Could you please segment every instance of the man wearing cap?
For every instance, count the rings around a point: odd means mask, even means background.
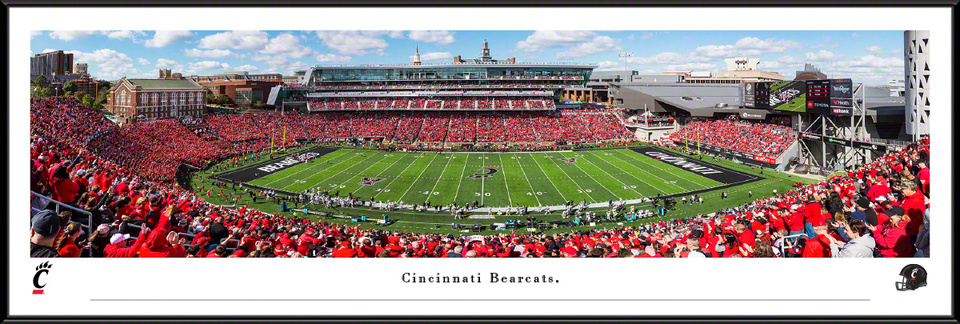
[[[875,209],[871,207],[870,202],[866,197],[860,197],[856,202],[855,211],[851,215],[851,219],[858,219],[865,222],[864,223],[876,226],[878,223],[877,213]]]
[[[145,226],[140,232],[135,243],[131,246],[127,247],[127,241],[131,236],[128,234],[115,233],[110,240],[110,244],[104,248],[104,258],[127,258],[136,256],[137,252],[145,240],[149,233],[150,229]]]
[[[34,215],[31,221],[31,258],[52,258],[59,257],[58,251],[53,248],[56,236],[60,229],[60,217],[54,211],[48,210],[44,210]]]

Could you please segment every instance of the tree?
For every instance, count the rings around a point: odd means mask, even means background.
[[[226,105],[230,103],[232,101],[231,100],[228,96],[224,94],[221,94],[216,97],[216,104],[221,105]]]
[[[94,98],[89,95],[84,95],[81,100],[82,103],[87,106],[90,107],[94,106]]]
[[[215,104],[216,102],[216,96],[211,93],[207,93],[206,99],[206,103],[209,104]]]
[[[109,90],[111,86],[110,82],[105,80],[98,80],[97,82],[97,86],[98,92],[101,91]]]
[[[89,96],[83,91],[78,91],[74,93],[73,97],[77,100],[79,101],[86,96]]]
[[[48,98],[54,95],[53,91],[49,88],[45,87],[41,87],[38,92],[38,97],[43,98]]]
[[[47,78],[43,75],[39,75],[34,81],[34,84],[39,87],[41,88],[45,88],[49,85],[48,82]]]
[[[74,81],[69,81],[65,83],[64,82],[63,89],[65,95],[70,95],[77,91],[78,87],[77,83]]]

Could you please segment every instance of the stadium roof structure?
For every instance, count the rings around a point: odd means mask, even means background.
[[[617,88],[616,98],[624,98],[625,108],[643,110],[646,103],[649,110],[660,111],[654,107],[660,106],[654,101],[659,101],[690,112],[713,108],[738,107],[742,104],[740,84],[715,84],[707,85],[676,83],[672,84],[632,83],[611,83],[611,86]]]
[[[179,80],[157,79],[126,79],[131,85],[140,87],[142,89],[146,90],[185,89],[200,89],[204,88],[190,80]]]

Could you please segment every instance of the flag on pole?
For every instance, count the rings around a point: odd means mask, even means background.
[[[272,155],[274,151],[274,141],[275,133],[273,132],[271,132],[271,146],[270,144],[271,151],[270,149],[271,155]]]

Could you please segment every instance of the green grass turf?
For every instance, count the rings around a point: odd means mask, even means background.
[[[252,181],[256,185],[291,191],[298,191],[318,185],[344,196],[349,192],[366,199],[374,195],[378,201],[401,200],[407,203],[420,203],[429,198],[432,203],[472,203],[475,199],[487,206],[505,206],[509,204],[525,206],[558,205],[567,200],[598,202],[621,198],[628,199],[684,192],[720,186],[719,183],[625,149],[593,150],[553,153],[400,153],[342,149],[323,156],[310,163],[298,165],[269,176]],[[623,226],[633,226],[661,220],[695,216],[737,206],[755,199],[791,189],[793,183],[813,180],[766,170],[760,181],[701,194],[705,200],[703,205],[680,205],[665,217],[626,222]],[[488,224],[534,216],[543,221],[561,220],[560,212],[545,214],[533,211],[525,216],[500,216],[492,220],[467,219],[455,220],[446,212],[383,211],[366,207],[328,209],[321,206],[307,206],[312,211],[326,211],[341,215],[366,216],[372,219],[385,214],[400,221],[386,228],[416,232],[457,233],[448,226],[454,222],[464,224]],[[240,202],[265,212],[280,213],[278,204],[260,199],[254,204],[245,194]],[[706,156],[703,161],[757,175],[759,169],[726,160],[714,161]],[[482,166],[498,166],[498,172],[491,177],[479,179],[466,178]],[[193,186],[211,188],[209,173],[195,174]],[[385,179],[371,186],[359,185],[361,177],[376,177]],[[215,204],[234,205],[228,202],[201,193],[201,197]],[[547,233],[589,228],[583,227],[546,230]],[[355,224],[343,219],[324,218],[325,221]],[[305,215],[301,211],[295,216],[318,219],[316,215]],[[727,191],[729,198],[719,199],[720,191]],[[561,159],[576,157],[578,162],[568,163]],[[640,209],[650,209],[650,203],[636,205]],[[597,225],[603,228],[619,226],[613,223]],[[371,223],[362,223],[362,227],[379,227]],[[603,214],[606,208],[597,208],[598,214]],[[283,212],[284,215],[293,216],[293,212]],[[747,193],[753,190],[752,199]]]
[[[455,202],[459,205],[475,202],[488,207],[561,205],[568,200],[592,203],[623,199],[627,200],[653,196],[679,193],[719,186],[723,184],[625,149],[614,150],[538,153],[412,153],[357,150],[339,150],[305,164],[301,164],[249,182],[254,185],[292,192],[300,192],[312,188],[321,188],[345,195],[350,193],[365,200],[372,198],[378,201],[401,201],[408,204],[421,204],[426,201],[447,205]],[[496,167],[496,173],[489,177],[471,178],[470,175],[487,172],[483,167]],[[371,185],[360,184],[362,178],[383,179]],[[571,163],[564,160],[572,158],[577,159]]]

